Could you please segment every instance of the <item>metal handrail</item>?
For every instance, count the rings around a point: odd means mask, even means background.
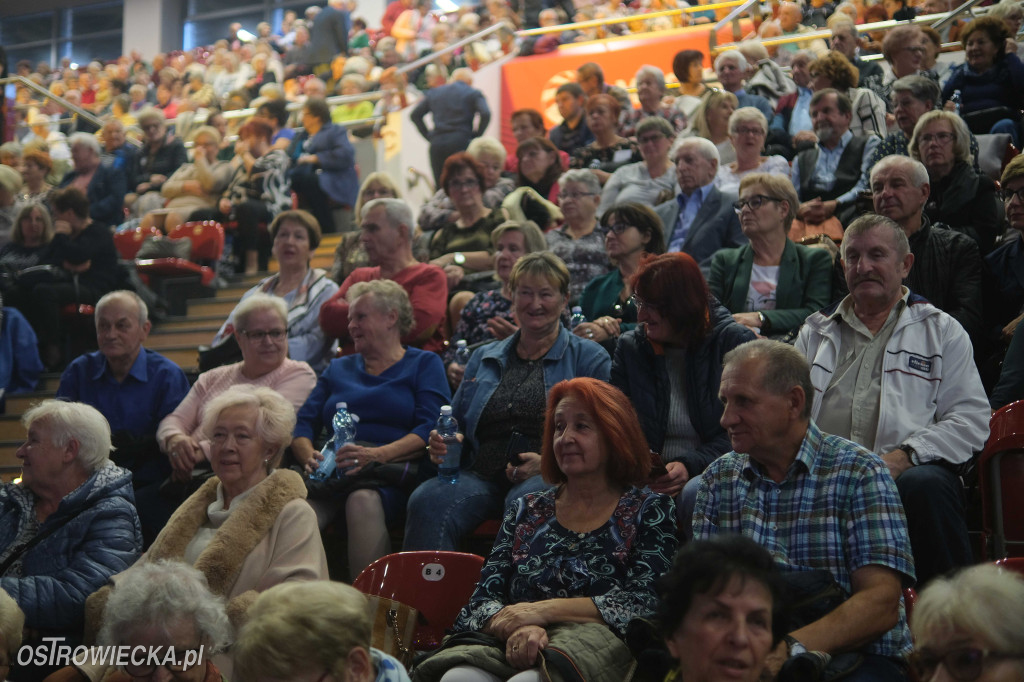
[[[507,22],[502,21],[449,45],[445,48],[429,55],[417,59],[401,67],[397,67],[397,73],[404,74],[416,69],[433,61],[440,56],[453,52],[461,47],[477,41],[505,27],[515,32],[515,27]]]
[[[759,0],[747,0],[735,8],[713,26],[709,34],[709,53],[714,53],[717,48],[717,33],[730,22],[734,22],[734,38],[739,36],[739,17],[751,7],[759,4]]]
[[[937,31],[940,31],[955,20],[961,13],[969,12],[974,7],[984,0],[968,0],[955,9],[949,12],[941,19],[930,26]]]
[[[102,126],[102,121],[93,114],[80,106],[71,103],[59,96],[55,95],[46,88],[23,76],[9,76],[8,78],[0,79],[0,85],[5,85],[10,83],[14,83],[22,85],[27,88],[48,99],[56,101],[65,109],[71,111],[97,126]]]
[[[548,34],[621,23],[625,23],[662,17],[673,16],[719,9],[741,5],[749,0],[727,0],[729,1],[669,10],[664,10],[643,14],[591,20],[566,24],[561,24],[557,26],[521,30],[515,32],[517,37],[526,37]]]

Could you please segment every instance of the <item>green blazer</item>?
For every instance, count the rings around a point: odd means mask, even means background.
[[[777,309],[761,311],[770,324],[769,334],[773,336],[785,334],[799,327],[809,315],[831,303],[833,261],[827,251],[796,244],[787,238],[780,264],[776,295]],[[712,293],[733,313],[746,312],[746,297],[749,289],[754,253],[750,244],[735,248],[720,249],[713,256],[708,284]]]

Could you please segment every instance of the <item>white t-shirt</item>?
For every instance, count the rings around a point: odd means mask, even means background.
[[[776,292],[779,270],[779,266],[765,266],[753,264],[746,302],[746,311],[776,310]]]

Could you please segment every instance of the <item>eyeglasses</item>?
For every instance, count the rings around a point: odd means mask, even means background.
[[[653,304],[645,301],[635,294],[634,294],[627,300],[637,309],[638,313],[645,308],[660,314],[663,309],[662,306]]]
[[[466,179],[462,180],[453,180],[449,181],[448,186],[453,189],[467,189],[475,187],[479,187],[479,182],[475,179]]]
[[[919,138],[920,144],[928,144],[934,142],[943,145],[954,139],[955,135],[949,132],[940,132],[938,133],[934,133],[922,134]]]
[[[578,200],[585,197],[595,196],[595,193],[575,192],[562,192],[558,194],[558,199],[562,201],[569,200]]]
[[[904,51],[912,52],[922,54],[927,50],[922,46],[909,46],[905,48],[904,47]]]
[[[734,209],[737,214],[741,213],[744,208],[748,206],[755,211],[762,207],[767,201],[777,202],[781,199],[764,195],[755,195],[748,198],[735,201],[733,204]]]
[[[619,222],[621,223],[612,223],[607,225],[607,229],[611,232],[617,235],[621,234],[635,226],[629,224]]]
[[[742,128],[738,128],[734,131],[733,131],[735,135],[755,135],[760,136],[765,135],[765,131],[761,127],[755,128],[749,128],[746,127]]]
[[[1024,659],[1024,655],[994,652],[971,647],[965,647],[951,650],[941,655],[936,655],[924,650],[919,650],[911,654],[909,662],[918,679],[924,680],[931,679],[940,663],[952,678],[961,682],[971,682],[981,675],[987,662],[991,660],[1014,659]]]
[[[665,135],[659,133],[655,134],[646,135],[637,138],[638,143],[642,145],[645,144],[652,144],[661,140],[666,139]]]
[[[1019,203],[1020,202],[1024,203],[1024,187],[1016,190],[1002,189],[999,193],[1001,198],[1005,203],[1009,203],[1015,196]]]
[[[256,343],[259,343],[268,338],[276,342],[282,340],[286,335],[286,330],[280,329],[274,329],[270,330],[253,330],[255,331],[244,330],[240,331],[247,339]]]

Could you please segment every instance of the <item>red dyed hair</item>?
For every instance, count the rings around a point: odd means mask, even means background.
[[[648,479],[652,462],[650,451],[636,412],[628,398],[617,388],[601,380],[585,377],[558,382],[550,391],[546,413],[541,458],[541,472],[545,481],[553,484],[566,482],[567,478],[558,466],[554,452],[554,413],[560,401],[571,396],[582,402],[592,417],[604,440],[608,451],[607,472],[608,480],[627,485],[634,484],[639,485]]]
[[[449,183],[454,179],[455,175],[467,169],[473,172],[477,180],[481,193],[485,188],[485,179],[482,165],[466,152],[458,152],[448,157],[443,165],[442,172],[440,178],[440,183],[446,194],[448,193]]]
[[[274,126],[269,120],[254,116],[241,126],[238,132],[239,139],[243,139],[250,136],[257,137],[262,137],[270,141],[274,133]]]
[[[677,333],[683,337],[686,347],[691,348],[702,340],[710,331],[709,292],[706,281],[696,261],[686,253],[674,252],[644,258],[631,280],[633,291],[645,303],[657,308]]]

